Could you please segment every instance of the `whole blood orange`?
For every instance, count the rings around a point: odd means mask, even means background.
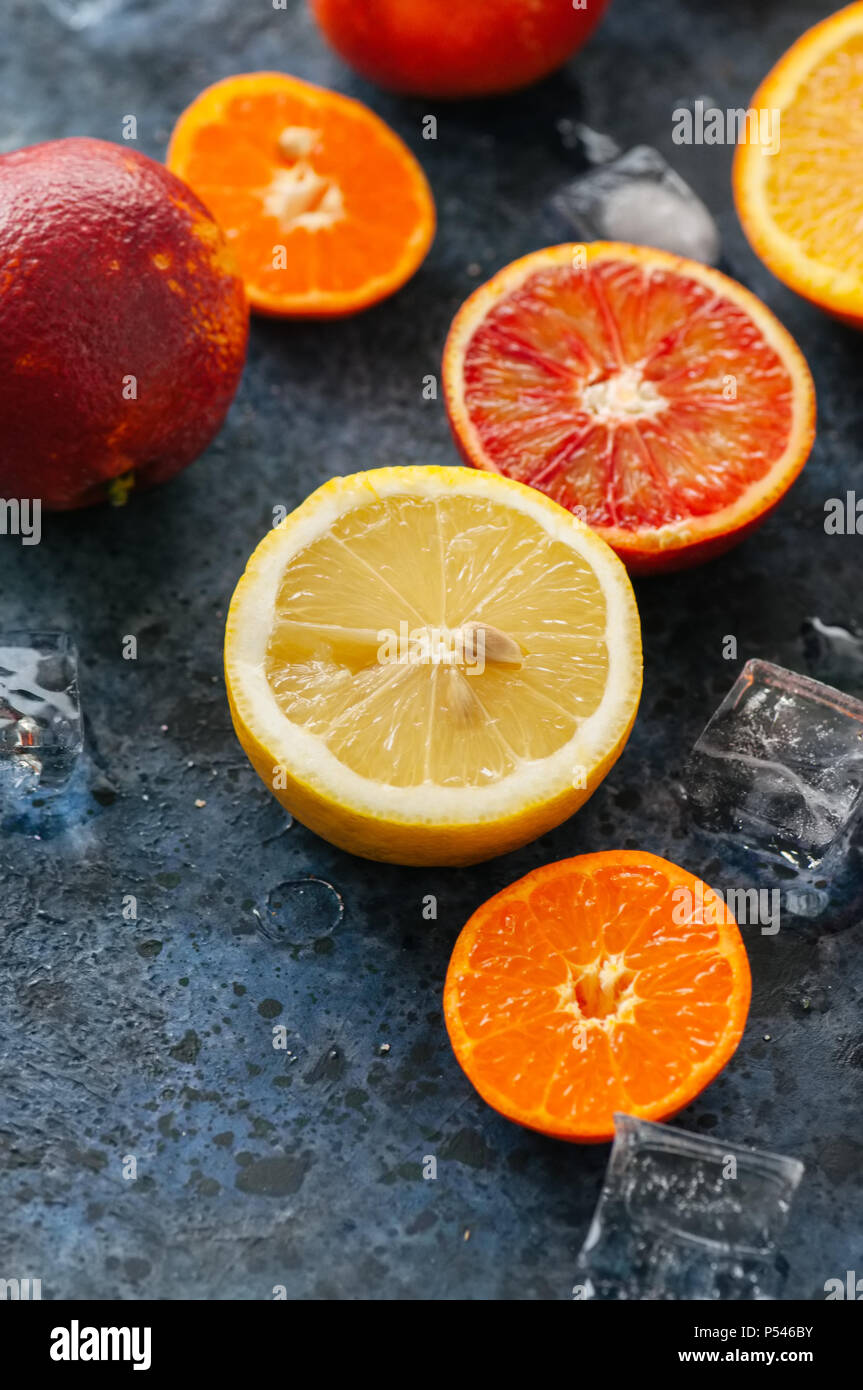
[[[507,92],[533,83],[562,65],[590,37],[609,0],[588,0],[582,9],[564,0],[414,0],[311,0],[312,9],[323,31],[337,52],[360,73],[381,86],[405,93],[446,98],[473,97]]]
[[[444,993],[445,1022],[458,1061],[482,1097],[505,1117],[552,1136],[578,1142],[602,1142],[613,1138],[615,1110],[657,1122],[669,1118],[690,1103],[724,1067],[740,1043],[749,1007],[752,979],[741,935],[721,896],[686,870],[644,851],[605,851],[565,860],[535,870],[480,906],[461,932],[451,957]]]
[[[442,362],[444,395],[455,440],[468,463],[534,486],[581,517],[613,547],[633,574],[678,569],[711,558],[740,541],[778,504],[806,462],[814,436],[815,396],[810,372],[796,343],[763,303],[737,282],[703,265],[652,248],[595,241],[538,250],[504,268],[471,295],[453,319]]]
[[[217,224],[198,198],[167,169],[134,150],[96,140],[71,137],[0,155],[0,496],[37,498],[48,509],[72,509],[110,497],[119,500],[132,485],[147,486],[169,478],[197,457],[220,428],[241,376],[249,332],[245,294]]]

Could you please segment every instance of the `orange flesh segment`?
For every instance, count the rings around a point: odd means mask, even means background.
[[[736,924],[719,897],[688,873],[656,857],[634,852],[609,852],[567,861],[534,872],[481,907],[458,938],[444,992],[447,1024],[460,1063],[485,1099],[513,1120],[559,1137],[581,1139],[611,1137],[614,1110],[661,1119],[683,1107],[709,1082],[735,1049],[745,1022],[750,989],[748,962]],[[674,892],[688,889],[685,907]]]
[[[839,47],[819,61],[800,83],[793,101],[781,112],[781,146],[778,156],[765,160],[767,196],[776,225],[797,243],[811,260],[860,278],[861,220],[863,216],[863,189],[860,178],[860,162],[863,157],[863,117],[859,97],[863,82],[863,33],[845,35]]]
[[[252,298],[256,295],[275,302],[356,295],[378,282],[398,278],[401,262],[409,262],[402,280],[416,268],[431,239],[435,216],[425,178],[409,151],[381,121],[359,104],[288,78],[264,79],[255,88],[248,79],[237,79],[237,93],[217,103],[202,97],[200,115],[193,108],[180,120],[184,149],[182,161],[168,160],[200,196],[223,227]]]
[[[539,488],[568,509],[584,508],[587,524],[632,532],[709,515],[735,502],[757,480],[767,475],[787,449],[793,421],[793,384],[788,369],[752,319],[738,304],[686,275],[608,259],[578,270],[556,263],[534,273],[492,308],[468,342],[463,363],[464,405],[491,468]],[[617,406],[609,419],[607,402]]]

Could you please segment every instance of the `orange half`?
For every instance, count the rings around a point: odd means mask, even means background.
[[[721,897],[696,877],[662,858],[640,851],[611,851],[580,856],[537,869],[490,899],[474,913],[459,936],[448,969],[444,994],[445,1021],[458,1062],[482,1097],[506,1118],[551,1136],[577,1142],[601,1142],[613,1138],[615,1110],[657,1122],[669,1118],[691,1102],[716,1076],[737,1049],[746,1022],[751,990],[749,963],[739,930]]]
[[[803,34],[772,69],[753,96],[749,109],[760,121],[769,119],[779,138],[768,143],[748,138],[737,145],[733,169],[733,186],[738,215],[752,247],[778,279],[804,297],[856,327],[863,327],[863,263],[860,252],[863,223],[863,105],[863,2],[843,8]]]
[[[358,312],[395,292],[415,273],[429,249],[435,230],[435,206],[426,177],[411,151],[389,126],[360,102],[281,73],[265,72],[232,76],[204,90],[179,118],[168,148],[167,165],[193,188],[219,221],[235,253],[253,310],[282,317],[338,317]]]
[[[531,485],[577,514],[604,538],[634,573],[682,568],[721,553],[743,538],[781,499],[808,458],[814,435],[814,388],[808,367],[794,340],[764,305],[741,285],[711,268],[652,248],[597,242],[541,249],[507,266],[467,299],[453,321],[444,351],[443,386],[452,429],[466,462]]]

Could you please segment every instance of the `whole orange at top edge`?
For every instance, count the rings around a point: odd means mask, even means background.
[[[170,139],[167,165],[194,188],[216,215],[236,255],[251,306],[257,312],[281,317],[324,318],[347,316],[369,307],[402,287],[422,263],[434,236],[436,207],[420,163],[394,130],[363,103],[277,71],[233,75],[205,89],[180,116]]]
[[[615,1110],[650,1120],[666,1120],[690,1103],[724,1067],[740,1043],[749,1008],[752,976],[738,927],[720,896],[695,876],[660,857],[641,851],[610,851],[579,856],[537,869],[491,898],[472,915],[456,942],[443,991],[446,1025],[458,1062],[484,1099],[507,1118],[551,1136],[577,1142],[603,1142],[613,1138]]]
[[[863,137],[859,114],[863,61],[863,2],[840,9],[804,33],[780,59],[764,79],[748,105],[762,123],[770,112],[775,142],[764,146],[755,139],[742,140],[735,152],[732,181],[735,201],[742,227],[754,250],[778,279],[804,297],[855,328],[863,328],[863,264],[860,253],[860,233],[863,222],[863,182],[860,177]]]
[[[386,88],[405,93],[444,98],[474,97],[503,93],[529,85],[560,67],[591,36],[609,0],[591,0],[581,9],[566,0],[439,0],[311,0],[312,9],[326,37],[345,61],[370,80]]]
[[[240,380],[247,346],[248,314],[244,291],[217,224],[198,198],[167,169],[133,149],[92,139],[70,138],[33,146],[0,156],[0,496],[38,498],[46,509],[75,509],[108,498],[121,501],[129,489],[165,481],[193,461],[219,430]]]
[[[812,377],[797,344],[765,305],[739,283],[702,264],[651,248],[608,241],[540,249],[506,266],[470,296],[455,316],[442,358],[444,398],[456,443],[468,463],[536,487],[589,523],[635,574],[679,569],[714,557],[740,541],[778,504],[806,462],[814,439],[815,399]]]

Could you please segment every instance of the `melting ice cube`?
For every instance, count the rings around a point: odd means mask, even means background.
[[[826,624],[816,616],[803,622],[801,633],[805,658],[811,674],[827,681],[837,683],[843,688],[858,691],[863,690],[863,637],[841,626]]]
[[[83,728],[78,693],[76,648],[67,634],[52,632],[12,632],[0,635],[0,800],[5,793],[62,787],[70,777],[83,746]]]
[[[650,146],[636,146],[618,157],[596,167],[564,187],[551,200],[551,209],[562,223],[586,240],[613,240],[653,246],[709,264],[715,264],[720,255],[720,237],[715,221],[703,202],[657,151]]]
[[[601,1195],[576,1266],[576,1286],[581,1297],[614,1300],[763,1300],[778,1296],[783,1278],[775,1254],[804,1165],[798,1161],[620,1114],[615,1116],[615,1137]]]
[[[565,153],[577,155],[584,164],[600,164],[609,162],[622,152],[613,137],[595,130],[583,123],[568,117],[563,117],[556,122],[558,137]]]
[[[825,684],[762,660],[750,660],[696,742],[684,775],[684,791],[695,822],[709,831],[733,836],[744,848],[772,856],[800,871],[813,870],[840,853],[863,805],[863,703]]]

